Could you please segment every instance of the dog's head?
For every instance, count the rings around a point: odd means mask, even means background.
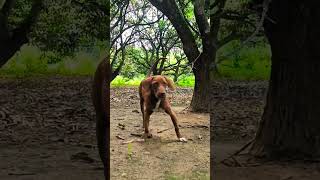
[[[155,96],[160,99],[164,99],[166,96],[166,91],[167,87],[172,90],[175,90],[174,83],[172,80],[167,77],[159,75],[152,77],[151,88],[151,89]]]

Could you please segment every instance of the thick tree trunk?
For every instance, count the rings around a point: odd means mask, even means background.
[[[110,154],[109,150],[110,146],[109,140],[110,142],[110,90],[111,74],[110,57],[109,55],[104,59],[103,59],[98,66],[94,76],[92,91],[92,99],[96,114],[96,134],[99,154],[104,166],[104,171],[105,179],[110,179]]]
[[[24,44],[29,40],[25,39],[22,39],[18,41],[20,42],[15,42],[1,41],[0,44],[0,68],[4,65],[9,61],[11,57],[13,57],[16,52],[19,51],[23,44]]]
[[[319,64],[305,61],[300,63],[296,62],[285,62],[279,63],[274,56],[268,95],[267,98],[267,103],[257,135],[251,152],[257,155],[278,156],[309,155],[320,155],[320,124],[319,120],[320,114],[320,78]]]
[[[1,17],[0,19],[0,68],[5,64],[6,64],[11,57],[18,51],[23,44],[27,42],[27,39],[21,37],[21,39],[17,38],[13,39],[10,35],[10,34],[7,30],[7,28],[5,24],[4,23],[4,19],[3,21]]]
[[[40,0],[34,0],[29,14],[27,14],[25,19],[21,22],[19,26],[14,29],[10,31],[9,31],[8,27],[9,27],[7,20],[8,20],[9,13],[14,4],[15,1],[6,1],[4,5],[5,10],[1,8],[0,15],[0,68],[18,51],[19,51],[22,46],[27,43],[28,43],[28,38],[27,36],[30,31],[32,26],[36,21],[42,8],[43,2]]]
[[[210,63],[214,62],[215,55],[215,51],[210,52],[212,53],[202,53],[197,60],[193,69],[194,77],[195,75],[195,80],[194,91],[191,103],[191,107],[192,111],[201,112],[208,112],[210,111],[209,106],[210,108],[210,100],[208,96],[210,92],[210,87],[212,80],[210,76],[211,69],[210,68]]]
[[[266,105],[255,140],[251,149],[252,154],[258,156],[265,156],[269,158],[288,157],[304,158],[305,157],[320,157],[320,123],[319,119],[320,115],[320,64],[319,60],[320,54],[320,43],[318,42],[320,37],[320,26],[319,22],[320,14],[316,5],[309,2],[299,1],[294,2],[282,0],[272,1],[270,6],[269,17],[273,19],[275,23],[268,21],[265,24],[265,31],[271,46],[272,52],[272,68]]]

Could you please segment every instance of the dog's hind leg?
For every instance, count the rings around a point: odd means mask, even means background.
[[[144,113],[145,115],[144,110],[144,102],[143,98],[140,98],[140,106],[142,115],[143,123],[144,121]],[[144,127],[144,122],[143,124],[143,129]]]

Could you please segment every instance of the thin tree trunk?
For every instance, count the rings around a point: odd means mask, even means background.
[[[180,68],[181,60],[179,60],[177,65],[175,69],[174,78],[174,82],[177,82],[178,80],[179,74],[180,70],[179,72]]]
[[[162,74],[164,66],[164,64],[167,59],[164,57],[167,57],[163,55],[161,59],[159,70],[158,72],[160,76]]]

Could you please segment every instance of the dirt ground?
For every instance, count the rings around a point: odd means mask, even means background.
[[[145,140],[147,142],[135,142],[128,144],[122,144],[125,142],[136,139],[142,138],[134,136],[143,132],[142,125],[142,116],[140,109],[138,93],[137,88],[114,88],[111,93],[111,133],[113,134],[111,138],[111,179],[142,179],[150,180],[171,179],[209,179],[210,153],[209,115],[205,114],[197,114],[191,113],[185,110],[190,102],[192,93],[192,89],[188,88],[178,88],[176,92],[169,94],[173,108],[177,115],[179,122],[181,134],[188,139],[188,143],[178,142],[170,117],[163,112],[156,112],[151,115],[150,124],[151,131],[153,138]]]
[[[123,143],[131,140],[140,139],[134,135],[142,133],[142,119],[138,103],[137,88],[113,88],[111,92],[111,179],[209,179],[209,140],[211,139],[212,154],[211,159],[214,171],[212,176],[214,180],[315,180],[320,178],[320,161],[310,162],[296,162],[292,161],[277,162],[246,161],[245,157],[240,156],[228,163],[220,163],[226,158],[237,150],[253,137],[264,106],[264,96],[267,86],[267,82],[249,82],[225,81],[214,83],[212,91],[211,133],[209,133],[209,116],[205,114],[195,114],[185,110],[191,99],[192,89],[184,88],[178,88],[176,92],[170,94],[173,107],[178,116],[181,132],[189,140],[187,143],[177,142],[172,123],[169,117],[162,112],[157,112],[152,115],[150,125],[154,137],[144,142]],[[94,113],[90,98],[91,78],[85,77],[78,78],[52,77],[53,78],[9,79],[0,79],[0,180],[35,180],[72,179],[86,180],[103,179],[102,165],[98,156],[96,146]],[[234,167],[235,162],[239,163]]]
[[[54,77],[56,78],[43,79],[39,78],[35,79],[0,79],[0,177],[1,180],[51,180],[55,179],[68,180],[74,179],[85,180],[99,180],[103,179],[103,171],[97,151],[96,147],[95,132],[95,125],[93,109],[90,99],[90,78],[72,78]]]
[[[0,179],[7,180],[15,179],[28,180],[75,179],[84,180],[103,179],[102,165],[96,149],[94,113],[90,98],[91,78],[84,77],[80,78],[54,77],[53,78],[7,79],[0,79],[0,160]],[[192,89],[180,89],[172,95],[174,109],[177,113],[180,122],[182,134],[189,139],[188,143],[177,142],[174,129],[165,130],[173,127],[170,117],[160,112],[153,113],[150,126],[154,137],[146,142],[134,142],[130,144],[122,144],[123,141],[140,138],[131,135],[131,133],[141,133],[142,118],[138,108],[137,88],[112,88],[111,93],[111,127],[112,131],[111,142],[111,171],[112,179],[197,179],[209,179],[209,115],[189,113],[183,110],[190,102]],[[126,140],[117,139],[118,135]],[[118,128],[119,124],[125,128]],[[160,134],[156,132],[166,130]]]
[[[212,96],[212,114],[210,115],[212,142],[211,153],[211,159],[213,166],[213,172],[212,176],[214,180],[316,180],[320,179],[320,161],[289,161],[266,161],[254,159],[246,154],[247,150],[238,156],[234,156],[233,159],[229,157],[244,146],[253,138],[263,111],[265,95],[267,88],[267,82],[241,82],[232,81],[228,82],[218,82],[213,85]]]

